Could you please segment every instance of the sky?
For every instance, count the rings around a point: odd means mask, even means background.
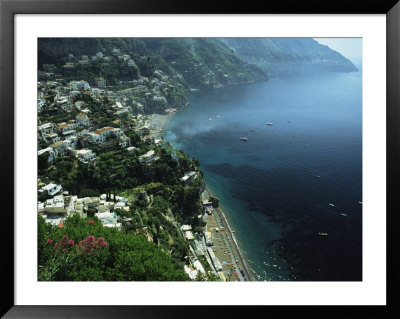
[[[332,49],[339,52],[345,57],[353,61],[354,59],[359,60],[362,58],[362,38],[313,38],[317,41],[322,44],[327,45]]]

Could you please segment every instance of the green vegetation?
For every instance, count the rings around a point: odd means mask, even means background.
[[[39,281],[153,281],[184,281],[189,279],[182,269],[175,269],[171,263],[171,258],[164,252],[158,249],[155,244],[147,241],[143,236],[130,233],[125,234],[115,229],[105,227],[95,218],[81,218],[77,216],[68,217],[62,228],[49,225],[45,223],[43,218],[38,216],[38,277]]]
[[[215,208],[219,206],[219,200],[215,197],[210,196],[209,199],[212,204],[213,207]]]

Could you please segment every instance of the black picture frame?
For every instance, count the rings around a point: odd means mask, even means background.
[[[400,50],[400,3],[396,0],[308,0],[257,2],[247,1],[243,3],[207,1],[195,2],[174,0],[170,1],[154,0],[54,0],[50,1],[36,0],[0,0],[0,103],[1,169],[2,195],[2,213],[8,216],[1,225],[1,307],[0,314],[6,318],[148,318],[172,317],[177,318],[186,316],[195,317],[249,316],[260,310],[262,315],[303,317],[326,316],[336,318],[370,315],[374,318],[392,318],[400,316],[398,288],[399,282],[399,263],[397,259],[396,243],[400,243],[398,227],[399,219],[397,214],[399,210],[397,184],[399,176],[400,99],[399,62]],[[14,159],[14,14],[120,14],[216,14],[220,13],[275,14],[385,14],[387,23],[386,35],[387,45],[387,104],[386,109],[387,133],[387,212],[387,306],[381,306],[155,306],[16,306],[14,300],[14,224],[13,220],[14,208]]]

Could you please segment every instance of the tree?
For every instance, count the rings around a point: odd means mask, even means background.
[[[38,157],[38,170],[41,171],[42,171],[48,168],[48,156],[49,158],[48,152],[47,152],[40,154]]]
[[[80,198],[85,197],[99,197],[100,195],[100,194],[98,190],[85,188],[80,191],[79,196]]]
[[[218,198],[211,196],[210,195],[209,200],[212,204],[213,207],[215,208],[219,206],[219,202]]]

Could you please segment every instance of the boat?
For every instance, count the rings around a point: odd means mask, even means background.
[[[345,213],[341,213],[340,215],[347,217],[347,214]]]
[[[248,141],[248,138],[244,137],[240,137],[240,140],[244,141]]]
[[[213,119],[211,118],[207,119],[210,121]]]
[[[329,203],[329,207],[330,206],[334,207],[335,205],[333,203]]]
[[[327,236],[328,234],[329,233],[325,233],[319,232],[318,234],[322,236]]]
[[[315,177],[320,178],[320,175],[315,175]]]
[[[357,203],[362,204],[362,202],[360,201]]]
[[[266,122],[266,125],[273,126],[273,122]]]
[[[221,116],[217,115],[215,116],[218,118]]]

